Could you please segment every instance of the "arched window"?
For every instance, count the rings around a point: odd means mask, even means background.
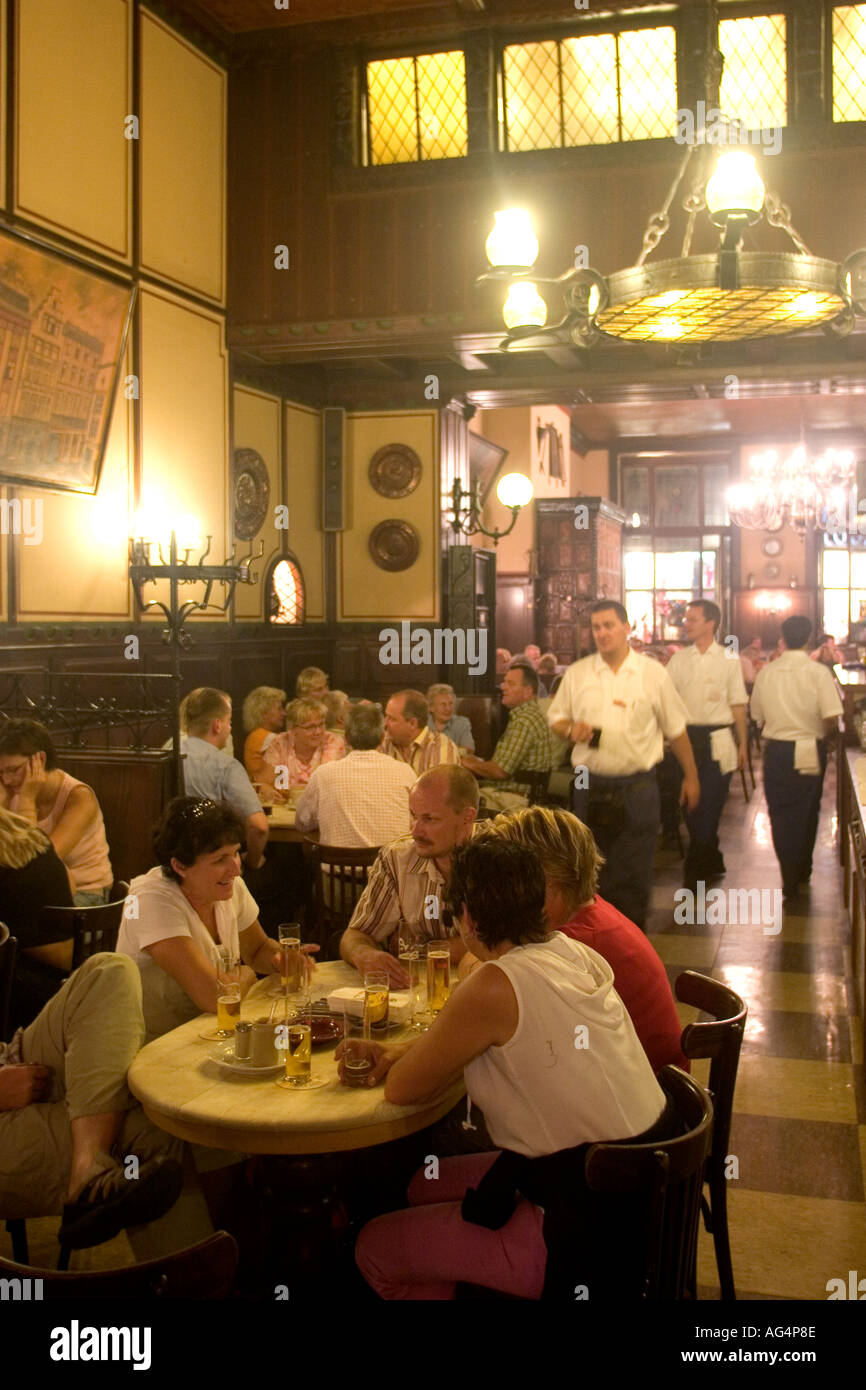
[[[287,555],[275,562],[269,573],[267,588],[267,621],[275,625],[297,625],[303,623],[305,611],[305,590],[303,578],[299,566],[293,557]]]

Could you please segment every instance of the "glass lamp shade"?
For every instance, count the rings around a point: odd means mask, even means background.
[[[525,507],[533,497],[534,489],[530,480],[524,473],[508,473],[500,479],[496,488],[496,494],[499,501],[506,507]]]
[[[511,285],[503,307],[503,319],[509,329],[532,326],[543,327],[547,319],[547,307],[534,282],[519,280]]]
[[[705,201],[710,216],[715,223],[722,225],[731,217],[749,216],[749,220],[757,220],[764,205],[765,188],[756,168],[753,156],[742,152],[726,152],[719,157],[714,171],[706,186]]]
[[[528,212],[520,209],[507,209],[494,212],[494,225],[486,241],[485,249],[490,264],[495,268],[530,268],[538,256],[539,244]]]

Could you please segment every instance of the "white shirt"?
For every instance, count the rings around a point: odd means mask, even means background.
[[[599,748],[591,748],[586,744],[575,744],[572,750],[572,765],[586,765],[590,772],[605,776],[627,776],[652,769],[663,757],[663,738],[674,739],[684,732],[687,720],[686,711],[665,669],[657,662],[630,650],[615,676],[600,654],[596,653],[572,664],[566,672],[548,711],[549,724],[566,717],[570,723],[583,722],[602,730]]]
[[[313,773],[297,804],[295,825],[305,831],[318,825],[321,843],[346,848],[382,846],[410,831],[408,791],[417,781],[417,775],[410,765],[390,757],[376,750],[352,750],[344,759],[320,766]]]
[[[751,696],[751,713],[753,718],[764,723],[763,736],[772,740],[791,741],[802,739],[820,739],[824,737],[823,719],[842,715],[843,709],[831,670],[818,662],[811,661],[804,649],[785,652],[758,672]]]
[[[666,668],[668,675],[686,707],[689,725],[729,725],[733,723],[732,705],[746,705],[747,699],[740,662],[737,656],[713,641],[703,654],[694,644],[674,654]]]
[[[613,968],[596,951],[556,932],[547,941],[515,948],[482,969],[498,968],[506,974],[516,995],[519,1013],[516,1031],[505,1045],[490,1047],[464,1067],[467,1092],[482,1110],[494,1145],[535,1157],[596,1140],[632,1137],[649,1128],[660,1116],[665,1100],[630,1018],[614,986]]]
[[[188,937],[196,943],[217,969],[218,946],[175,880],[165,877],[160,866],[132,880],[116,947],[117,951],[132,956],[141,973],[146,1042],[151,1041],[201,1013],[200,1009],[172,976],[156,964],[145,948],[157,942],[176,937]],[[234,958],[240,955],[239,935],[258,919],[258,907],[240,876],[235,879],[232,899],[215,903],[215,919],[220,945],[231,947]],[[128,916],[133,900],[138,916]]]

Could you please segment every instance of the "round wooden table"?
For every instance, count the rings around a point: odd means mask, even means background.
[[[339,1083],[334,1055],[337,1044],[313,1050],[313,1079],[328,1078],[325,1087],[288,1089],[274,1085],[279,1072],[260,1079],[236,1075],[219,1066],[209,1055],[215,1044],[200,1039],[201,1030],[215,1027],[215,1015],[202,1015],[145,1046],[134,1059],[128,1074],[128,1087],[154,1123],[174,1136],[195,1144],[255,1154],[292,1155],[338,1153],[390,1142],[429,1127],[452,1109],[465,1093],[462,1079],[434,1101],[401,1107],[385,1100],[383,1085],[372,1088],[349,1088]],[[314,1000],[339,987],[359,984],[358,972],[344,962],[327,962],[316,968],[311,986]],[[273,981],[259,981],[242,1003],[241,1017],[252,1020],[267,1015],[273,1001],[266,994]],[[393,1035],[396,1041],[408,1034],[402,1032]]]

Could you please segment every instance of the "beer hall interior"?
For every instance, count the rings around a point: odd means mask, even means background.
[[[37,680],[127,679],[156,674],[231,694],[239,749],[243,696],[257,684],[292,690],[302,668],[321,667],[334,688],[384,703],[395,691],[450,682],[484,759],[492,755],[498,706],[497,648],[552,652],[561,671],[593,650],[588,606],[602,596],[625,604],[639,648],[662,659],[684,641],[684,607],[696,596],[718,603],[730,649],[775,651],[784,619],[800,614],[839,648],[832,668],[845,712],[827,773],[810,891],[776,923],[676,921],[683,838],[675,808],[658,841],[647,933],[671,980],[692,969],[728,984],[749,1006],[733,1108],[727,1205],[738,1298],[825,1300],[830,1279],[866,1269],[866,1085],[863,1062],[866,902],[866,797],[857,775],[866,673],[866,474],[866,5],[802,0],[564,5],[548,0],[8,0],[0,0],[0,441],[0,685],[7,714]],[[91,332],[66,339],[99,364],[94,409],[46,453],[40,409],[15,441],[11,394],[18,318],[30,312],[20,248],[38,248],[59,319],[77,274],[120,304],[109,361]],[[163,612],[144,612],[130,572],[148,541],[171,534],[186,557],[234,576],[185,620],[186,645],[165,646]],[[734,776],[720,830],[730,888],[779,889],[755,727],[748,770]],[[706,189],[723,130],[723,149],[752,156],[767,196],[726,224]],[[167,784],[154,782],[155,755],[128,755],[128,840],[144,846]],[[129,1265],[134,1258],[125,1235],[73,1259],[79,1270]],[[32,1264],[56,1263],[56,1218],[27,1222]],[[697,1297],[721,1296],[712,1237],[700,1229]],[[829,456],[841,479],[823,510],[797,480],[820,477]],[[420,663],[405,641],[383,662],[383,632],[431,634]],[[485,664],[436,634],[484,633]],[[781,472],[773,518],[761,511],[768,470]],[[11,1257],[11,1238],[0,1223],[0,1256]],[[751,255],[761,289],[747,293]],[[167,579],[154,590],[171,610]],[[680,1003],[683,1027],[699,1012]]]

